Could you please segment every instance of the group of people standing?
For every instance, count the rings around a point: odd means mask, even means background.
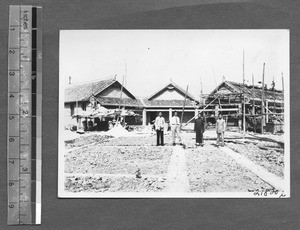
[[[204,114],[199,112],[194,124],[194,130],[196,134],[196,146],[203,146],[204,144],[203,138],[203,134],[205,130],[207,127],[205,119],[202,115]],[[162,147],[164,144],[164,134],[165,120],[160,111],[159,113],[155,120],[154,126],[156,131],[157,137],[157,146],[161,145]],[[180,134],[180,120],[177,114],[177,112],[174,112],[174,113],[170,120],[170,124],[172,136],[172,139],[173,145],[176,145],[175,141],[176,137],[179,139],[179,143],[182,144],[182,140]],[[219,146],[219,145],[224,146],[224,135],[226,127],[226,123],[221,114],[219,114],[217,119],[216,122],[216,126],[217,140],[216,145]]]
[[[160,111],[159,114],[156,118],[154,124],[157,135],[157,146],[161,145],[162,147],[164,144],[164,134],[165,120],[163,116],[162,118],[162,114]],[[173,145],[177,145],[175,143],[176,136],[179,140],[180,144],[182,144],[182,140],[180,134],[180,120],[177,114],[177,112],[174,112],[174,114],[172,118],[170,120],[170,124],[171,128]]]

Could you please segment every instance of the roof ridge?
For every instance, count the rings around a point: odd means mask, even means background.
[[[230,84],[235,84],[239,86],[243,86],[243,83],[236,82],[232,81],[224,81]],[[254,89],[262,90],[262,86],[256,85],[254,85]],[[252,89],[253,87],[253,85],[247,84],[245,82],[244,86],[245,84],[245,87]],[[282,93],[282,90],[278,89],[275,89],[275,92]],[[273,92],[273,90],[269,88],[265,89],[265,91]]]
[[[138,98],[141,102],[143,106],[147,107],[146,106],[146,105],[144,101],[143,102],[143,98]],[[146,100],[148,100],[147,97]]]
[[[178,85],[174,82],[172,82],[174,85],[186,94],[190,96],[188,97],[190,97],[194,100],[195,100],[194,96],[190,94],[190,93],[185,91],[182,87]]]
[[[191,94],[188,92],[187,92],[181,87],[173,81],[171,81],[159,90],[157,91],[147,98],[148,100],[153,97],[160,92],[166,88],[170,85],[172,85],[179,90],[185,94],[189,97],[193,99],[192,100],[196,101],[195,97]]]
[[[69,88],[73,86],[78,86],[90,84],[99,82],[103,81],[107,81],[111,80],[112,81],[116,81],[116,75],[112,76],[114,75],[107,77],[106,78],[98,79],[87,81],[74,83],[67,86],[66,88]]]

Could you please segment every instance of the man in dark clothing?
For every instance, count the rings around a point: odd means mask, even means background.
[[[194,130],[196,133],[196,146],[200,146],[199,145],[203,146],[203,134],[205,130],[205,121],[202,115],[202,113],[200,113],[199,112],[197,120],[196,118],[195,121]]]

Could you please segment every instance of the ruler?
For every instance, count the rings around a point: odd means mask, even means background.
[[[10,6],[9,23],[8,62],[8,127],[7,150],[7,171],[8,203],[8,225],[35,224],[40,224],[41,220],[41,164],[42,110],[42,54],[41,7],[27,6]]]

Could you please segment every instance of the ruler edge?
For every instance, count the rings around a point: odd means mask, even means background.
[[[42,123],[42,65],[43,63],[42,58],[43,36],[42,23],[43,25],[42,16],[42,6],[32,5],[9,5],[8,9],[9,11],[9,20],[8,31],[10,27],[10,15],[12,7],[17,7],[20,12],[22,7],[31,7],[31,16],[32,14],[32,9],[36,7],[36,15],[37,25],[36,29],[37,33],[36,39],[37,45],[37,54],[40,53],[41,57],[39,61],[40,65],[36,64],[36,73],[40,72],[39,73],[40,78],[37,78],[36,104],[36,108],[39,108],[40,112],[39,120],[36,114],[36,133],[40,132],[40,137],[35,139],[39,139],[39,141],[36,141],[36,157],[39,156],[39,161],[37,157],[35,158],[36,162],[35,169],[36,167],[35,194],[35,202],[31,202],[31,207],[33,203],[35,207],[35,215],[36,216],[31,216],[31,223],[27,224],[15,223],[8,223],[9,219],[9,207],[7,206],[7,226],[30,225],[41,225],[41,203],[42,191],[41,187],[42,183]],[[9,90],[10,92],[9,80],[8,80],[7,87],[8,91],[7,100],[7,136],[7,149],[6,154],[7,162],[6,160],[7,174],[6,178],[7,192],[7,205],[9,205],[9,188],[8,184],[10,180],[9,177],[9,160],[10,156],[9,149],[9,129],[10,131],[8,118],[9,116],[9,110],[10,106],[9,99]],[[10,47],[10,31],[8,34],[8,46],[7,51],[8,51]],[[8,79],[9,73],[10,63],[8,59],[7,67],[8,65],[7,74]],[[30,155],[30,163],[32,163],[32,159]],[[30,194],[32,194],[32,188],[30,188]],[[32,56],[32,45],[30,49]],[[9,58],[9,53],[7,52],[7,57]],[[32,88],[31,90],[30,96],[32,96]],[[36,62],[38,63],[37,58],[36,57]],[[32,22],[32,16],[31,18],[31,24]],[[40,45],[40,51],[38,48]],[[32,215],[32,209],[30,214]],[[39,93],[37,92],[39,88]],[[32,183],[32,180],[29,181]],[[20,200],[17,201],[20,203]],[[32,141],[32,133],[31,136]],[[32,26],[31,29],[32,32]],[[32,106],[32,100],[31,103]]]
[[[38,57],[37,59],[37,63],[36,72],[38,77],[38,72],[40,75],[39,79],[37,76],[37,94],[36,105],[37,109],[40,109],[40,115],[38,120],[38,115],[36,121],[37,121],[36,134],[40,132],[40,137],[36,138],[36,194],[36,209],[35,224],[40,226],[41,222],[41,213],[42,191],[42,110],[43,112],[42,105],[42,84],[43,52],[42,50],[43,46],[43,31],[42,10],[42,6],[33,6],[31,7],[36,7],[37,13],[37,29],[36,27],[37,32],[37,56],[39,51],[41,56],[40,65],[38,65]],[[40,46],[40,50],[38,50],[38,43]],[[38,35],[40,35],[40,39],[39,41],[39,37]],[[37,68],[40,67],[40,70]]]
[[[10,182],[9,174],[10,170],[9,169],[9,164],[10,154],[9,149],[10,151],[9,144],[10,133],[9,118],[9,111],[10,107],[9,96],[10,86],[8,76],[9,78],[10,63],[9,56],[10,40],[11,36],[10,32],[11,14],[11,9],[14,7],[18,7],[20,12],[21,8],[21,5],[10,5],[9,8],[9,13],[8,38],[7,57],[8,61],[7,66],[7,74],[6,78],[8,79],[7,88],[8,88],[7,95],[7,139],[7,148],[6,155],[7,153],[6,159],[7,157],[7,166],[6,164],[7,170],[6,182],[7,190],[7,224],[8,226],[21,225],[16,223],[14,224],[9,223],[9,208],[10,202],[9,198],[10,194],[9,187],[9,180]],[[20,203],[18,198],[18,205]]]

